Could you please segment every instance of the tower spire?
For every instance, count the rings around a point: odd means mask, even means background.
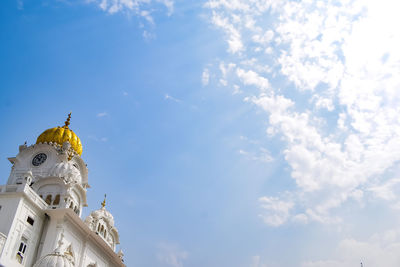
[[[104,199],[102,203],[101,204],[103,208],[106,206],[106,193],[104,196]]]
[[[67,128],[68,128],[69,124],[70,126],[71,113],[72,113],[71,111],[68,115],[67,120],[66,119],[64,127]]]

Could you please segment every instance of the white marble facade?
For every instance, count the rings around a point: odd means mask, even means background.
[[[12,165],[10,175],[6,184],[0,187],[0,266],[10,267],[31,266],[37,267],[50,266],[99,267],[124,266],[122,251],[116,252],[119,241],[119,235],[114,223],[114,219],[103,203],[100,209],[93,211],[84,221],[81,217],[83,207],[87,207],[86,198],[86,192],[89,187],[88,180],[88,170],[79,153],[72,152],[68,136],[63,139],[52,137],[55,142],[41,142],[28,146],[24,144],[19,147],[19,152],[16,157],[8,158]],[[65,126],[59,128],[69,129],[69,118]]]

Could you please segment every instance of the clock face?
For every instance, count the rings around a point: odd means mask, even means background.
[[[33,158],[32,163],[34,166],[38,166],[45,162],[46,158],[47,160],[47,155],[44,153],[40,153],[38,154]]]

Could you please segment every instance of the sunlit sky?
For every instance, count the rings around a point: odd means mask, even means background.
[[[204,0],[5,0],[0,6],[0,184],[6,184],[11,167],[6,158],[17,155],[19,144],[35,143],[37,136],[46,129],[63,124],[68,113],[72,111],[71,128],[83,142],[83,158],[89,169],[88,207],[83,216],[100,207],[103,196],[107,192],[107,207],[114,216],[127,266],[154,267],[334,267],[360,266],[361,260],[365,267],[400,267],[400,39],[398,7],[397,1],[354,1]]]

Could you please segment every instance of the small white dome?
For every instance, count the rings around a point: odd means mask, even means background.
[[[62,233],[58,242],[58,247],[51,253],[46,255],[38,260],[33,266],[34,267],[74,267],[74,258],[72,254],[69,250],[65,250],[64,246],[64,234]]]
[[[85,219],[85,223],[91,230],[95,232],[115,251],[116,244],[119,244],[119,236],[118,231],[114,225],[114,219],[112,215],[105,207],[105,201],[102,202],[102,208],[94,211]]]
[[[82,181],[81,175],[78,169],[70,162],[64,162],[64,161],[54,165],[54,167],[50,170],[49,175],[50,176],[58,177],[61,178],[66,179],[64,180],[68,183],[74,182],[72,183],[81,183]]]
[[[70,261],[69,257],[58,252],[54,252],[52,253],[47,255],[37,261],[33,267],[72,267],[75,265]]]
[[[114,218],[112,214],[107,210],[106,211],[105,207],[102,207],[101,209],[93,211],[90,215],[96,220],[103,218],[112,228],[114,225]]]

